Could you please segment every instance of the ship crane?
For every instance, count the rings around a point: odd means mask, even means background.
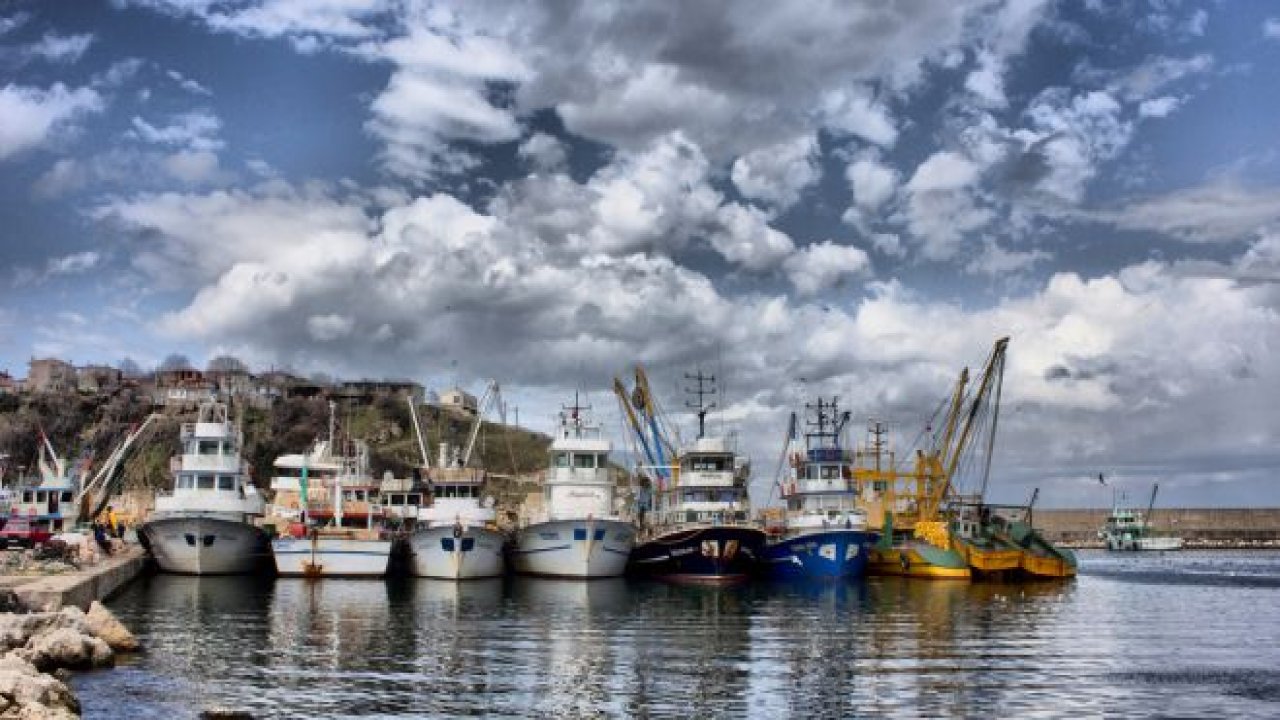
[[[128,451],[152,426],[155,421],[163,416],[159,413],[151,413],[140,425],[136,426],[112,452],[97,473],[83,485],[74,499],[74,506],[79,509],[80,520],[85,521],[98,516],[107,505],[113,487],[112,478]]]
[[[613,389],[626,418],[645,455],[645,459],[659,476],[665,479],[669,477],[668,460],[676,455],[671,433],[665,431],[659,408],[651,390],[646,373],[638,364],[635,369],[635,383],[633,392],[628,393],[622,381],[615,377]]]
[[[931,518],[936,516],[946,495],[953,490],[953,479],[961,460],[966,457],[971,448],[970,442],[982,421],[989,417],[990,423],[985,429],[987,433],[982,483],[982,489],[984,493],[989,476],[998,412],[1006,353],[1009,337],[997,340],[984,368],[979,385],[968,407],[960,433],[953,443],[951,439],[955,431],[963,404],[963,392],[967,379],[967,371],[962,371],[960,380],[957,384],[941,441],[937,449],[938,465],[943,470],[941,479],[928,500],[921,517]]]

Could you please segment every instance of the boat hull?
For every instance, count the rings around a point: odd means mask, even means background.
[[[631,524],[623,521],[582,519],[552,521],[533,524],[518,531],[515,535],[510,557],[513,569],[518,573],[545,577],[586,578],[618,577],[625,572],[627,561],[635,542],[635,530]]]
[[[241,521],[210,517],[186,517],[178,516],[150,520],[140,528],[159,567],[164,572],[197,575],[237,574],[251,573],[263,567],[270,550],[265,531],[261,528]]]
[[[662,534],[639,545],[633,550],[628,568],[632,575],[680,583],[703,584],[723,584],[747,581],[756,571],[765,543],[765,533],[757,528],[734,526],[708,526],[676,530]]]
[[[936,579],[967,580],[971,578],[971,570],[964,558],[954,551],[941,549],[924,542],[914,542],[907,544],[873,548],[870,554],[868,565],[868,574]]]
[[[382,577],[386,575],[391,555],[392,542],[388,540],[358,538],[354,537],[328,537],[318,535],[313,537],[289,537],[276,539],[272,544],[277,572],[283,576],[314,577]]]
[[[803,532],[765,544],[760,567],[767,578],[778,580],[847,579],[863,577],[866,573],[869,555],[879,535],[873,531],[840,529]]]
[[[456,528],[452,526],[438,526],[415,531],[410,539],[409,569],[412,574],[419,577],[455,580],[500,577],[504,571],[503,556],[504,536],[497,531],[482,527]]]
[[[1172,551],[1181,550],[1183,546],[1183,540],[1179,537],[1160,537],[1156,536],[1134,537],[1127,535],[1118,536],[1114,535],[1106,537],[1107,550],[1118,551]]]

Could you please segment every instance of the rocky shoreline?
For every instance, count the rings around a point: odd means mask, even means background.
[[[87,613],[72,605],[53,612],[0,612],[0,718],[21,718],[25,720],[66,720],[80,717],[80,703],[66,683],[72,671],[114,666],[117,654],[137,652],[141,647],[133,635],[101,602],[93,601]]]

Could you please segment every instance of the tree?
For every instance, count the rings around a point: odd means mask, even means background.
[[[247,366],[243,361],[236,357],[231,355],[219,355],[210,360],[206,369],[211,372],[247,372]]]
[[[127,356],[119,362],[119,369],[124,377],[133,378],[140,377],[143,373],[142,368],[130,357]]]
[[[170,370],[189,370],[193,367],[188,357],[179,353],[172,353],[165,358],[160,364],[159,369],[163,371]]]

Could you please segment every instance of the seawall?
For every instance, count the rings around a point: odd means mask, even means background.
[[[1153,526],[1156,532],[1181,536],[1190,547],[1252,546],[1272,546],[1280,544],[1280,508],[1157,508],[1152,515]],[[1039,509],[1034,511],[1034,523],[1051,541],[1078,546],[1101,546],[1097,536],[1111,510],[1108,509]]]
[[[53,611],[63,607],[73,605],[85,611],[94,600],[105,600],[143,572],[146,565],[146,552],[141,546],[127,544],[121,551],[81,570],[58,575],[36,576],[5,576],[0,579],[0,586],[11,590],[24,608],[33,611]]]

